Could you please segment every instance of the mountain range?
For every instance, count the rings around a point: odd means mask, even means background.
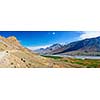
[[[42,55],[49,54],[63,54],[78,55],[100,55],[100,37],[95,37],[97,38],[90,38],[86,39],[73,42],[70,43],[65,45],[62,45],[58,43],[59,44],[54,44],[51,46],[44,49],[45,48],[41,48],[37,50],[34,51],[39,53],[40,54],[44,54]]]

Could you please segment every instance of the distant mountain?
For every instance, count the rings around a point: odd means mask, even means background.
[[[60,49],[64,48],[63,47],[63,45],[56,43],[58,44],[54,44],[49,47],[48,47],[44,49],[45,48],[41,48],[34,51],[37,52],[41,54],[52,54],[62,51]]]
[[[97,38],[91,38],[78,41],[72,42],[66,45],[56,44],[53,45],[43,50],[43,48],[41,52],[43,54],[61,54],[62,53],[74,55],[75,54],[80,54],[80,55],[84,53],[85,54],[91,54],[91,55],[95,53],[98,54],[100,51],[100,37],[95,37]]]

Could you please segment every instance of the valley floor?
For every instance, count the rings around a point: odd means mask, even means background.
[[[6,68],[100,68],[100,59],[81,59],[68,57],[54,56],[42,56],[28,52],[29,51],[25,52],[27,51],[23,52],[18,50],[8,50],[4,51],[0,51],[0,67],[3,68],[1,67]]]
[[[100,59],[85,59],[75,58],[69,57],[55,56],[45,56],[45,57],[54,59],[55,61],[65,63],[63,62],[67,62],[67,65],[69,62],[71,66],[71,64],[74,65],[75,68],[100,68]],[[64,67],[66,67],[65,65]]]

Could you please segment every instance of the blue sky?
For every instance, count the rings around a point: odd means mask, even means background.
[[[34,50],[35,46],[37,48],[44,47],[42,46],[46,47],[53,44],[58,43],[67,43],[75,41],[82,39],[89,38],[93,37],[100,36],[100,32],[91,32],[87,31],[89,32],[75,31],[32,31],[34,32],[30,31],[25,31],[27,32],[19,31],[14,31],[16,32],[12,31],[11,32],[9,31],[10,32],[4,31],[6,32],[0,32],[0,35],[5,37],[14,36],[18,39],[23,46],[33,48]]]

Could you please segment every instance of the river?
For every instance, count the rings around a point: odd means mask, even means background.
[[[74,56],[66,55],[62,54],[58,54],[56,55],[52,55],[50,56],[54,56],[67,57],[79,59],[100,59],[100,56],[76,56],[78,55]]]

